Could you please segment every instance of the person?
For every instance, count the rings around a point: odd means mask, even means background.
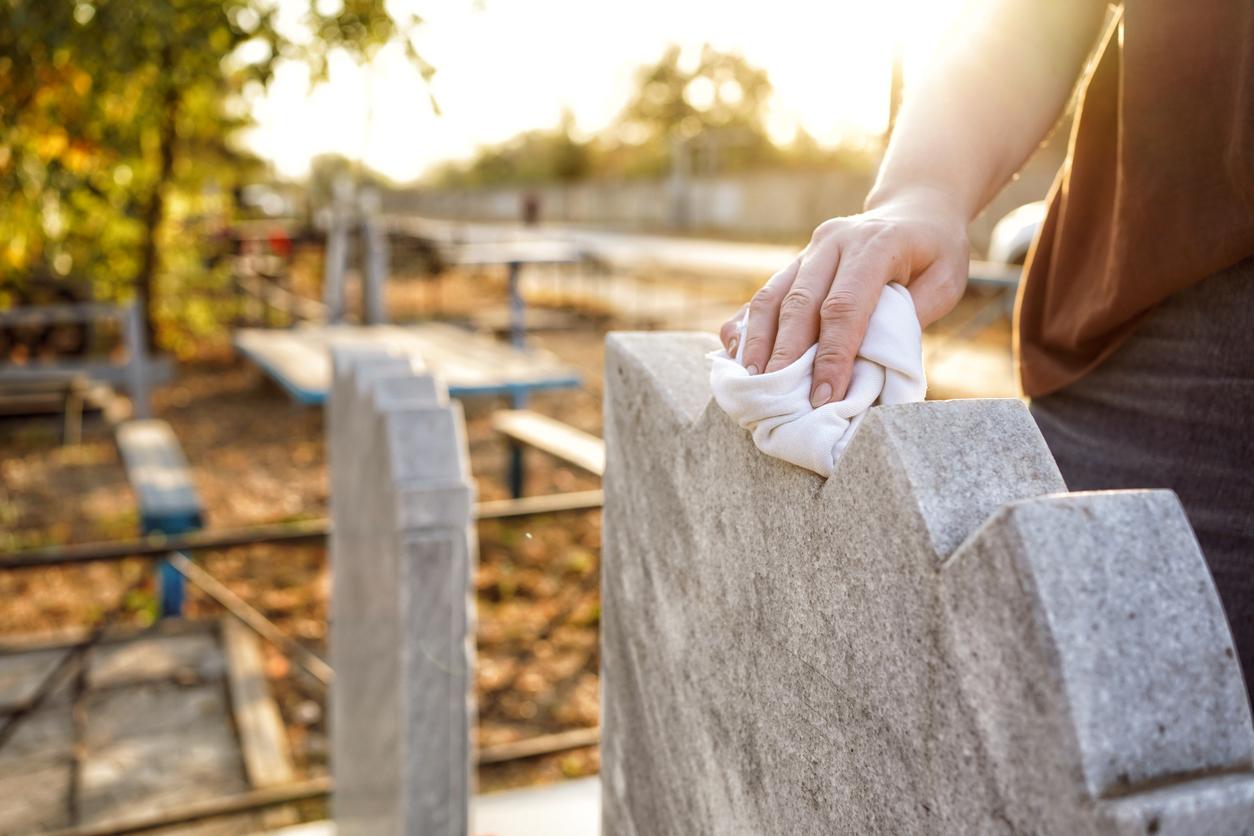
[[[521,205],[521,217],[522,221],[525,226],[535,226],[539,224],[540,218],[540,196],[531,190],[523,194]]]
[[[907,97],[863,213],[824,221],[798,256],[769,279],[748,304],[742,360],[750,374],[775,371],[796,361],[817,341],[811,400],[815,406],[843,397],[869,317],[885,282],[905,284],[924,328],[952,309],[964,292],[970,255],[966,226],[1020,167],[1055,124],[1081,80],[1069,146],[1019,290],[1015,319],[1016,362],[1032,413],[1070,489],[1169,488],[1177,493],[1201,545],[1227,614],[1248,688],[1254,684],[1254,270],[1254,1],[1198,0],[1185,9],[1170,0],[1138,0],[1113,7],[1097,0],[993,0]],[[720,331],[726,349],[735,356],[741,312]]]

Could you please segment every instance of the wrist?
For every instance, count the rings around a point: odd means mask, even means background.
[[[939,185],[915,182],[898,185],[878,179],[864,201],[864,211],[871,212],[882,211],[896,207],[907,207],[914,211],[921,211],[932,215],[952,218],[965,225],[970,219],[964,205],[951,188]]]

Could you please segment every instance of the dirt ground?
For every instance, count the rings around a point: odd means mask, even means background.
[[[596,724],[598,719],[598,591],[601,513],[587,511],[480,523],[477,591],[479,742],[484,746]],[[298,406],[254,367],[231,356],[226,344],[206,344],[200,362],[180,365],[175,379],[154,393],[155,414],[171,423],[192,466],[210,529],[319,518],[328,514],[326,465],[321,409]],[[98,417],[87,421],[81,445],[61,446],[55,418],[0,421],[0,554],[38,546],[129,538],[139,534],[135,506],[108,426]],[[0,635],[39,632],[89,623],[120,607],[123,621],[142,626],[154,617],[154,589],[150,583],[124,596],[124,591],[150,574],[144,562],[128,562],[0,573]],[[258,545],[199,555],[200,564],[283,628],[318,653],[325,653],[328,580],[325,549],[320,545]],[[535,334],[531,339],[578,368],[585,380],[582,389],[538,394],[530,406],[586,431],[601,434],[601,372],[604,334],[624,324],[586,315],[572,328]],[[287,725],[297,766],[306,776],[326,770],[325,694],[270,647],[267,671]],[[505,305],[500,277],[486,274],[457,274],[440,281],[400,281],[391,289],[390,306],[398,320],[439,314],[456,322]],[[465,403],[472,467],[481,500],[506,498],[507,445],[490,428],[490,414],[505,403],[485,398]],[[596,773],[597,751],[591,748],[480,769],[480,789],[491,790]],[[528,455],[528,494],[544,494],[596,488],[600,480],[532,450]],[[218,607],[191,589],[188,617],[218,617]],[[1004,339],[1004,323],[994,328],[995,339]]]
[[[486,520],[479,525],[477,681],[481,746],[597,724],[600,511],[585,511],[511,520]],[[210,530],[325,517],[329,510],[321,409],[298,406],[254,367],[228,358],[179,366],[176,379],[154,392],[154,413],[170,422],[192,467]],[[131,538],[138,534],[138,517],[110,430],[100,417],[87,420],[81,445],[61,446],[57,419],[18,419],[0,423],[0,553],[47,545]],[[154,613],[154,586],[123,593],[149,573],[143,561],[0,573],[0,635],[25,634],[88,624],[120,606],[122,623],[147,624]],[[199,555],[201,565],[293,636],[325,654],[328,579],[325,549],[319,545],[258,545]],[[587,382],[584,389],[537,394],[530,407],[599,435],[601,345],[606,325],[591,319],[575,331],[533,337],[579,367]],[[268,649],[268,673],[288,729],[295,760],[304,774],[320,773],[326,766],[325,694],[277,652]],[[472,467],[481,500],[506,499],[507,446],[490,428],[490,414],[505,402],[484,398],[465,403]],[[596,773],[598,753],[592,748],[482,768],[479,787],[488,790]],[[597,488],[600,480],[535,451],[527,452],[527,494],[542,494]],[[467,275],[445,281],[441,294],[445,315],[455,318],[499,297],[498,283]],[[431,287],[401,286],[393,307],[423,308]],[[188,617],[219,617],[218,605],[189,589]],[[211,345],[205,353],[220,358],[224,353]]]

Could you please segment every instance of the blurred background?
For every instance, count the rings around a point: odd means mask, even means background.
[[[829,217],[860,211],[904,91],[926,74],[935,51],[978,7],[961,0],[781,0],[766,7],[699,0],[616,3],[557,0],[16,0],[0,4],[0,656],[0,797],[29,801],[0,807],[0,833],[81,827],[257,788],[234,754],[190,777],[180,772],[187,741],[150,718],[177,714],[207,682],[205,747],[240,747],[231,701],[212,703],[234,664],[232,630],[193,628],[242,611],[265,621],[257,658],[282,731],[288,781],[326,774],[325,688],[301,653],[325,658],[327,473],[322,430],[326,345],[344,338],[425,352],[466,406],[471,457],[481,502],[583,493],[584,506],[542,515],[507,515],[479,522],[477,687],[483,748],[547,738],[529,751],[502,749],[479,770],[483,790],[596,774],[597,653],[600,472],[557,442],[537,445],[499,414],[540,416],[599,444],[602,338],[612,329],[714,330]],[[1066,144],[1062,126],[972,227],[972,283],[961,305],[924,337],[933,397],[1014,396],[1008,320],[1019,268]],[[144,465],[155,455],[175,476],[188,512],[175,522],[154,514]],[[154,573],[153,533],[176,538],[210,579],[188,584],[167,565]],[[290,806],[295,818],[325,815],[323,791]],[[197,832],[247,832],[252,821],[197,825]],[[120,745],[129,734],[147,747],[142,757]],[[127,642],[158,642],[127,657]]]

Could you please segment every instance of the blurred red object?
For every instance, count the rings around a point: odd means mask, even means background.
[[[269,233],[268,242],[271,252],[286,259],[291,255],[292,249],[292,242],[290,238],[284,230],[276,228]]]

